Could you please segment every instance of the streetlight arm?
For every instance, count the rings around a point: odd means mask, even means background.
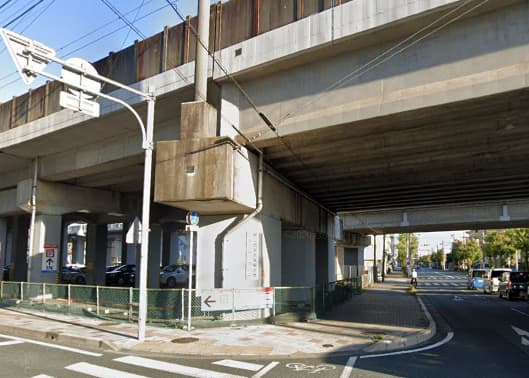
[[[142,135],[142,149],[152,149],[152,142],[147,141],[145,126],[141,118],[134,108],[124,101],[118,98],[102,93],[98,91],[92,91],[74,83],[67,82],[61,78],[49,73],[43,71],[39,71],[39,72],[27,69],[28,71],[37,73],[43,76],[53,80],[58,81],[83,92],[91,94],[96,96],[101,97],[113,102],[118,103],[128,109],[134,116],[139,123]]]
[[[48,61],[52,61],[66,67],[70,70],[78,73],[89,78],[106,83],[125,90],[147,99],[153,97],[152,94],[143,92],[108,78],[95,73],[90,72],[81,67],[72,64],[59,58],[53,56],[49,56],[39,53],[35,48],[29,48],[25,51],[30,54],[40,59]],[[37,73],[43,74],[43,72],[34,72]]]

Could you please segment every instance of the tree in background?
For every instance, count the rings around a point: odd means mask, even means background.
[[[478,241],[476,239],[470,238],[464,242],[458,241],[454,241],[452,249],[452,256],[455,263],[459,266],[467,269],[471,268],[474,263],[482,258],[482,251]]]
[[[417,255],[418,249],[418,238],[413,234],[399,234],[398,239],[397,249],[398,253],[397,258],[398,262],[403,269],[403,270],[407,275],[407,263],[408,251],[407,249],[408,237],[409,235],[410,247],[410,263],[414,260]]]
[[[506,266],[508,260],[512,259],[514,257],[516,250],[511,233],[506,230],[496,230],[494,231],[487,231],[484,240],[483,252],[486,257],[488,257],[494,267],[502,267]]]
[[[520,252],[520,255],[523,262],[522,267],[520,267],[520,270],[529,270],[529,228],[518,228],[516,229],[510,229],[506,231],[509,238],[513,247]]]

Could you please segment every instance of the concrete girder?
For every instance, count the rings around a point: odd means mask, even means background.
[[[443,231],[461,229],[489,229],[502,228],[525,227],[529,226],[529,200],[517,201],[481,203],[423,208],[412,208],[401,210],[387,210],[363,212],[339,213],[343,220],[344,231],[349,231],[368,234],[372,234]]]
[[[120,197],[119,193],[80,187],[75,186],[43,181],[39,180],[37,184],[36,201],[37,199],[37,212],[50,215],[60,215],[73,212],[108,213],[120,213]],[[31,212],[31,201],[32,179],[22,180],[17,186],[16,193],[16,205],[21,209],[27,212]]]

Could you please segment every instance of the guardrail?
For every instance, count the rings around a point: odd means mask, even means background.
[[[224,321],[231,322],[238,321],[263,320],[285,314],[320,316],[334,306],[361,292],[361,278],[353,278],[315,287],[281,287],[250,289],[214,289],[199,291],[192,289],[192,319],[194,325],[214,322],[217,326]],[[116,321],[137,322],[139,289],[115,287],[0,281],[0,300],[2,304],[33,310],[104,318]],[[188,303],[188,289],[148,289],[147,298],[147,322],[154,324],[176,326],[185,323]]]

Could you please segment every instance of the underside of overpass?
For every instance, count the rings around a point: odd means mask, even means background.
[[[402,113],[284,137],[264,146],[266,160],[276,169],[328,208],[338,212],[350,212],[370,210],[402,209],[494,201],[499,202],[527,198],[529,194],[529,91],[525,89],[494,96]]]

